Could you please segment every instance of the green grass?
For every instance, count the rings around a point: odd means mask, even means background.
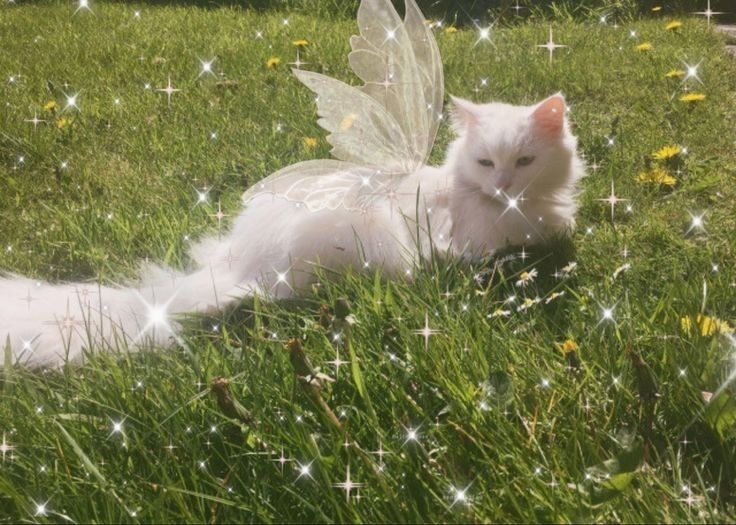
[[[552,67],[537,45],[546,41],[548,26],[525,24],[495,32],[493,42],[476,45],[474,32],[436,33],[445,64],[446,92],[475,99],[530,103],[561,89],[566,94],[583,152],[602,166],[584,181],[573,254],[539,248],[493,272],[493,260],[481,267],[433,260],[410,282],[390,282],[379,274],[325,275],[312,295],[294,303],[247,302],[212,319],[194,319],[184,335],[187,347],[118,355],[96,355],[58,371],[3,370],[0,432],[9,446],[0,462],[0,521],[150,522],[315,521],[534,521],[719,522],[736,520],[736,433],[733,383],[707,406],[701,392],[717,392],[735,368],[733,338],[683,330],[681,318],[701,313],[733,323],[736,316],[735,115],[736,64],[722,52],[722,40],[699,21],[686,19],[678,32],[664,31],[665,18],[621,27],[555,22],[555,40],[570,47],[557,51]],[[217,201],[230,218],[238,212],[240,194],[249,184],[292,162],[329,155],[310,95],[287,71],[297,37],[311,42],[301,56],[309,68],[349,80],[346,56],[354,22],[326,20],[277,12],[95,3],[93,17],[64,2],[0,7],[0,244],[0,268],[42,279],[133,279],[144,258],[186,268],[188,243],[217,229]],[[312,364],[338,379],[318,394],[341,421],[341,431],[296,379],[284,342],[299,337]],[[673,189],[638,183],[635,175],[651,165],[651,153],[670,143],[688,147],[669,169],[681,169]],[[236,424],[208,391],[216,376],[230,377],[230,391],[252,415],[248,423]],[[690,107],[679,100],[683,82],[663,77],[667,71],[701,61],[699,82],[686,83],[708,97]],[[555,291],[565,295],[504,318],[488,318],[509,294],[547,298]],[[328,314],[340,297],[347,297],[358,323],[336,343]],[[348,467],[362,499],[348,501],[340,487]],[[524,290],[513,286],[519,272],[535,267],[541,276]],[[613,179],[620,198],[613,223],[605,199]],[[557,280],[550,274],[574,258],[579,264],[574,276]],[[218,78],[199,76],[199,59],[214,58]],[[450,132],[443,127],[432,160],[440,162]],[[65,95],[78,92],[79,111],[63,111]],[[440,331],[427,341],[413,332],[425,323]],[[161,92],[169,76],[176,89],[169,105]],[[196,206],[196,189],[209,188],[209,204]],[[579,349],[565,356],[556,346],[570,338]],[[350,364],[334,369],[335,345]],[[705,230],[691,228],[692,215],[704,214]],[[467,488],[467,502],[455,501],[453,488]],[[614,305],[614,321],[601,320],[602,308]],[[311,477],[299,475],[296,463],[311,464]],[[651,52],[636,52],[634,44],[650,40]],[[305,148],[303,138],[320,137],[317,148]],[[283,60],[274,70],[264,66],[272,55]],[[613,280],[613,273],[626,261],[632,266]],[[374,450],[388,449],[383,468]],[[42,109],[52,99],[58,104],[55,114]],[[33,113],[48,121],[33,129]],[[35,505],[47,502],[47,517]],[[72,119],[60,130],[56,119]]]

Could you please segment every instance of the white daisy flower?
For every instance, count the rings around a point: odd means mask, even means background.
[[[529,298],[525,298],[523,302],[517,309],[518,312],[524,311],[532,307],[540,302],[541,302],[541,300],[538,296],[533,299]]]
[[[534,268],[529,271],[525,271],[521,273],[518,279],[515,284],[518,287],[523,287],[530,283],[534,281],[538,274],[538,271]]]

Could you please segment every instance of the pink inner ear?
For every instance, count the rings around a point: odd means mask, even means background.
[[[560,96],[553,96],[546,100],[536,109],[532,115],[533,120],[537,129],[545,135],[551,138],[556,138],[561,134],[564,126],[565,104],[564,99]]]

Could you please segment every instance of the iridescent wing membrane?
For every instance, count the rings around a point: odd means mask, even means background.
[[[329,132],[327,140],[333,146],[331,153],[336,160],[315,160],[298,163],[280,170],[250,188],[243,197],[246,204],[257,196],[267,193],[303,204],[311,211],[326,209],[365,209],[374,199],[384,195],[396,186],[402,175],[412,173],[424,165],[432,148],[441,116],[443,93],[443,81],[441,61],[435,40],[414,0],[405,0],[406,14],[403,22],[389,0],[363,0],[358,11],[359,34],[351,37],[350,67],[366,83],[359,88],[320,74],[297,69],[293,70],[298,79],[316,93],[320,126]]]

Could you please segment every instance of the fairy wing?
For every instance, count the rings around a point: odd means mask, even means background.
[[[389,0],[363,0],[360,5],[357,19],[360,34],[352,37],[350,41],[352,50],[348,57],[351,68],[366,84],[359,89],[378,102],[397,123],[409,146],[411,164],[415,170],[426,162],[432,148],[441,117],[443,96],[443,73],[439,51],[433,34],[414,0],[405,0],[405,18],[403,23]],[[370,162],[370,159],[360,158],[360,162]]]
[[[366,83],[357,88],[323,75],[301,70],[293,70],[297,78],[317,94],[319,124],[331,134],[326,138],[334,147],[331,153],[338,159],[363,165],[373,166],[386,172],[411,172],[422,166],[426,161],[432,148],[441,116],[443,92],[443,77],[440,56],[433,34],[414,0],[405,0],[406,14],[403,22],[389,0],[362,0],[358,12],[359,35],[354,35],[350,41],[352,50],[348,58],[353,72]]]
[[[305,206],[309,211],[345,209],[351,211],[369,211],[376,198],[390,196],[398,185],[398,177],[393,177],[373,168],[336,160],[310,160],[291,165],[276,172],[248,189],[243,197],[243,202],[247,205],[256,197],[267,194],[293,202],[298,206]]]
[[[405,0],[406,14],[403,22],[389,0],[363,0],[358,11],[359,34],[351,38],[350,67],[366,83],[359,88],[317,73],[295,69],[293,74],[317,95],[318,123],[329,132],[327,139],[333,147],[331,153],[337,160],[322,160],[299,163],[281,170],[257,184],[244,195],[245,203],[264,192],[304,204],[311,210],[343,208],[365,210],[371,200],[383,195],[395,186],[398,176],[414,172],[424,165],[432,148],[441,116],[443,89],[442,67],[436,42],[414,0]]]

